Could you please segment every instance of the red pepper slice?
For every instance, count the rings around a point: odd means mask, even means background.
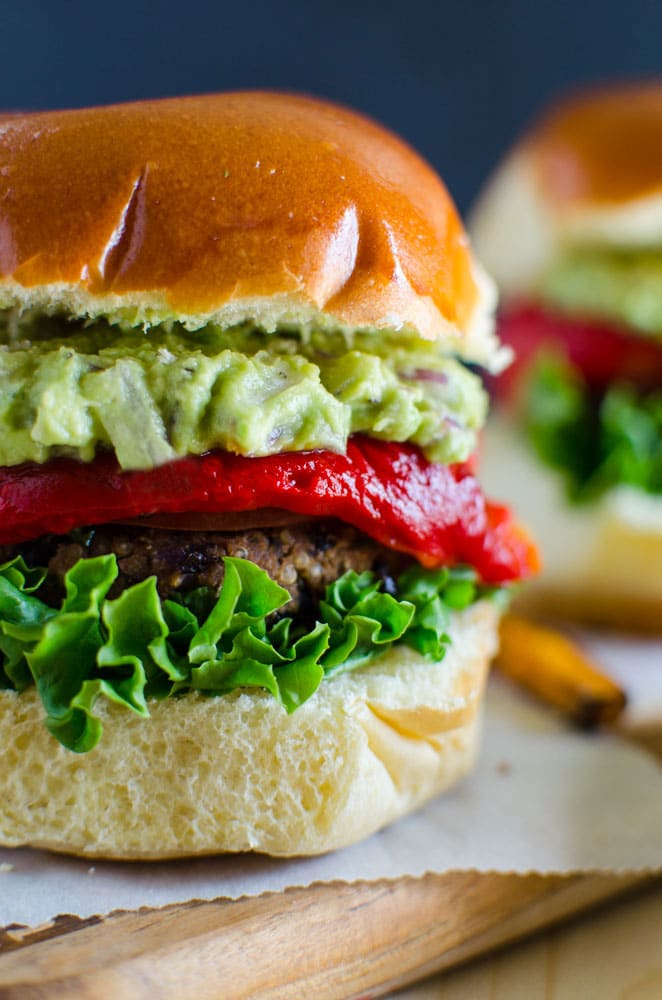
[[[514,348],[516,360],[496,382],[496,395],[510,396],[537,353],[543,348],[561,349],[571,363],[581,371],[589,385],[598,390],[604,389],[615,380],[631,382],[645,390],[662,384],[662,345],[622,328],[560,314],[530,303],[511,304],[499,317],[499,333],[502,340]]]
[[[350,523],[385,545],[412,555],[426,566],[466,563],[474,566],[483,581],[496,584],[517,579],[536,570],[537,556],[532,542],[511,520],[506,508],[487,503],[469,466],[445,466],[428,462],[417,448],[358,436],[351,439],[345,455],[322,451],[247,458],[220,451],[182,459],[148,471],[122,472],[111,454],[102,454],[89,464],[59,458],[44,465],[28,464],[0,469],[0,543],[18,543],[46,533],[66,533],[73,528],[159,513],[204,512],[236,512],[275,507],[306,515],[338,518]]]

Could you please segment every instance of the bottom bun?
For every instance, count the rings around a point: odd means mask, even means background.
[[[662,633],[662,498],[625,486],[614,488],[594,503],[571,504],[566,498],[562,475],[542,464],[522,434],[513,423],[502,416],[495,416],[485,434],[481,477],[486,490],[499,499],[514,503],[520,519],[529,529],[540,546],[543,564],[542,574],[524,587],[516,605],[521,610],[619,628]]]
[[[87,856],[121,859],[158,859],[224,852],[257,851],[275,855],[316,854],[357,842],[445,789],[469,771],[476,753],[481,699],[489,662],[495,651],[498,614],[492,603],[484,601],[454,616],[449,632],[453,641],[442,663],[431,663],[405,646],[396,647],[368,666],[325,681],[313,698],[289,716],[271,696],[261,693],[239,693],[210,699],[196,694],[150,704],[151,719],[140,719],[108,703],[98,705],[105,732],[99,745],[87,755],[76,755],[57,744],[42,725],[43,711],[35,692],[0,692],[0,745],[3,749],[3,775],[0,781],[0,842],[8,846],[28,845]]]

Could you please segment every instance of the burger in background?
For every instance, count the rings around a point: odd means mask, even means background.
[[[484,475],[488,488],[512,500],[542,545],[544,572],[522,597],[530,608],[614,625],[662,632],[662,83],[608,87],[575,96],[550,109],[507,157],[477,201],[470,228],[479,254],[496,279],[503,299],[498,333],[515,350],[517,362],[494,384],[498,407],[486,437]]]
[[[242,93],[12,117],[0,135],[2,370],[0,406],[0,639],[1,841],[100,856],[146,858],[253,849],[276,854],[316,853],[353,842],[420,804],[467,772],[475,755],[480,703],[504,591],[535,568],[535,550],[505,509],[483,499],[472,460],[486,410],[486,393],[465,360],[498,370],[505,360],[492,331],[493,290],[474,259],[452,203],[435,173],[400,140],[353,112],[310,99],[266,93]]]

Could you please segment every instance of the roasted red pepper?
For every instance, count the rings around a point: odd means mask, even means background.
[[[325,451],[284,454],[250,459],[218,450],[200,457],[188,457],[149,471],[121,472],[112,456],[104,453],[87,465],[70,459],[55,459],[44,465],[30,464],[0,469],[0,544],[22,542],[46,533],[66,533],[72,528],[160,513],[201,512],[239,512],[274,507],[307,515],[339,518],[350,523],[387,546],[409,553],[428,566],[466,563],[474,566],[485,583],[513,581],[534,571],[538,562],[533,544],[511,520],[507,509],[487,503],[469,466],[445,466],[428,462],[417,448],[358,436],[351,439],[345,455]]]
[[[603,323],[571,318],[530,303],[519,303],[504,310],[499,319],[499,333],[502,340],[514,348],[516,360],[496,382],[496,395],[510,395],[540,349],[561,350],[572,364],[579,369],[591,387],[601,390],[616,379],[630,382],[645,390],[659,385],[662,380],[662,345],[640,335]]]

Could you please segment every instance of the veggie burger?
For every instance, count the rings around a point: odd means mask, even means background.
[[[504,508],[484,500],[472,460],[487,404],[476,366],[497,370],[506,358],[492,331],[493,290],[474,258],[447,192],[434,172],[400,140],[358,114],[312,99],[268,93],[237,93],[60,112],[6,115],[0,121],[0,743],[5,758],[0,786],[0,840],[7,845],[30,844],[92,856],[152,858],[249,849],[284,855],[322,852],[358,840],[434,795],[467,771],[474,755],[481,695],[504,591],[536,567],[535,550]]]
[[[541,541],[545,571],[521,596],[540,609],[614,625],[662,631],[662,83],[613,87],[581,94],[551,108],[508,156],[478,201],[471,226],[477,250],[498,281],[504,302],[499,329],[504,340],[516,349],[517,362],[497,383],[498,412],[485,442],[485,483],[517,501],[522,515]]]

